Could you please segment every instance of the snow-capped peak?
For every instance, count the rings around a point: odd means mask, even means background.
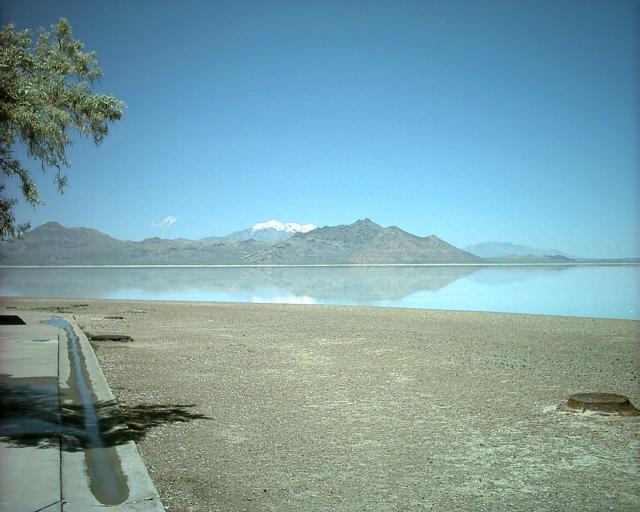
[[[273,219],[268,221],[254,224],[251,228],[252,234],[258,231],[269,229],[289,233],[305,233],[315,230],[316,226],[312,224],[301,224],[289,222],[287,223],[283,223],[277,220]]]

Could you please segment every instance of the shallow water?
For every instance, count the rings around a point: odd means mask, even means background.
[[[640,319],[640,266],[528,266],[518,267],[439,266],[435,267],[332,267],[204,268],[200,267],[140,268],[0,268],[0,295],[40,297],[251,302],[317,304],[343,304],[506,312],[632,319]]]

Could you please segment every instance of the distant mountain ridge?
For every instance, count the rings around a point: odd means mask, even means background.
[[[575,257],[557,250],[551,249],[540,249],[522,245],[518,245],[507,242],[490,242],[485,242],[472,245],[465,247],[464,250],[482,258],[508,258],[551,257],[559,256],[570,259],[576,258]]]
[[[281,230],[269,224],[265,229],[294,232],[288,239],[278,241],[227,237],[192,241],[183,239],[170,240],[152,238],[137,242],[119,240],[89,228],[67,228],[55,222],[46,223],[26,233],[21,238],[0,244],[0,264],[9,265],[157,264],[355,264],[412,263],[481,263],[483,259],[459,249],[435,236],[418,237],[394,226],[385,228],[368,219],[362,219],[352,224],[310,229],[311,225],[284,226]]]

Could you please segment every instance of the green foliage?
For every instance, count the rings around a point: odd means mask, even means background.
[[[108,122],[121,119],[125,104],[108,94],[92,94],[92,84],[102,73],[94,52],[83,52],[84,44],[74,39],[68,21],[62,17],[49,31],[40,29],[37,41],[33,43],[30,31],[16,32],[13,24],[5,25],[0,32],[0,167],[5,177],[17,177],[22,194],[26,202],[35,207],[40,203],[38,192],[30,173],[13,155],[13,145],[18,141],[22,142],[29,156],[40,161],[42,169],[55,168],[54,182],[58,191],[62,193],[68,177],[61,172],[62,167],[70,167],[64,150],[73,143],[69,132],[73,129],[82,135],[90,136],[96,145],[101,143],[108,132]],[[19,235],[29,228],[28,224],[16,225],[13,211],[18,199],[4,197],[5,185],[0,185],[0,240],[6,240]]]

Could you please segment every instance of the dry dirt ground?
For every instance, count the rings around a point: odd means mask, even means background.
[[[99,342],[95,352],[138,441],[138,445],[168,511],[449,511],[453,510],[640,511],[639,418],[561,412],[556,407],[574,392],[606,391],[624,394],[640,407],[640,321],[364,307],[80,300],[3,299],[4,304],[19,308],[37,308],[70,313],[87,332],[129,334],[134,342]]]

